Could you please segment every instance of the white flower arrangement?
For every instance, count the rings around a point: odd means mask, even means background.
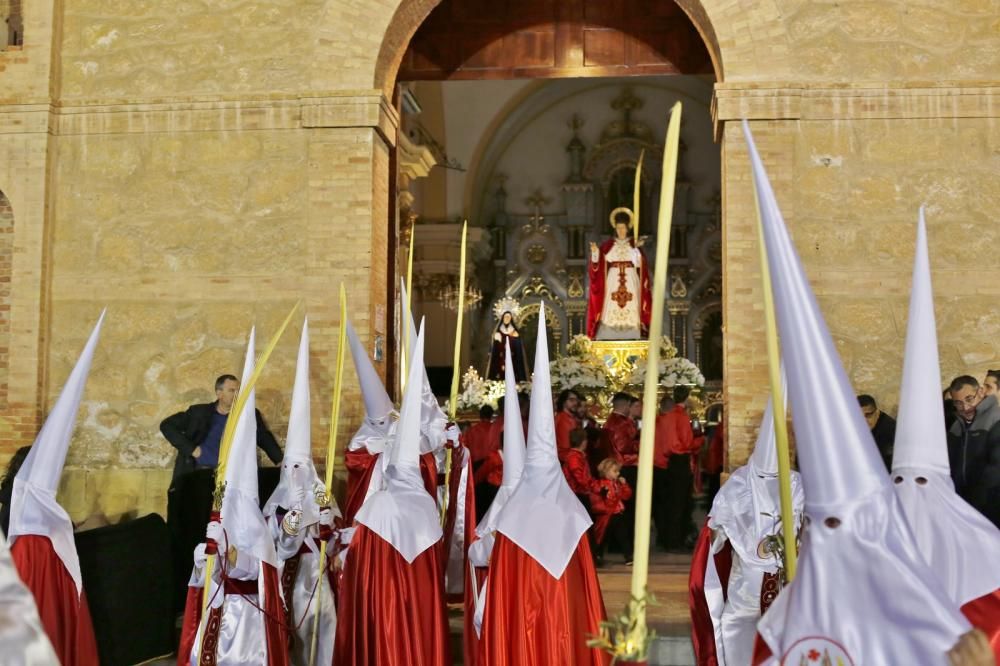
[[[697,366],[686,358],[677,356],[670,358],[660,358],[659,363],[659,384],[664,387],[671,388],[678,385],[703,386],[706,380]],[[626,380],[628,384],[639,385],[644,385],[645,380],[647,363],[641,360],[636,365]]]
[[[489,405],[497,410],[499,399],[505,395],[506,386],[504,381],[498,380],[490,380],[482,378],[474,367],[470,367],[464,374],[462,380],[462,389],[457,398],[457,407],[459,411],[477,410],[484,405]],[[519,390],[528,385],[528,382],[522,382],[517,385]]]
[[[558,358],[550,363],[550,373],[553,387],[560,390],[572,388],[591,389],[600,389],[606,387],[609,382],[607,367],[593,358],[582,358],[572,355],[566,355]]]

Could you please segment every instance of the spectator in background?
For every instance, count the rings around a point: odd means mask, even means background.
[[[880,453],[887,472],[891,470],[894,443],[896,427],[896,421],[885,413],[880,411],[873,397],[867,394],[857,395],[859,405]]]
[[[1000,370],[988,370],[983,383],[984,394],[988,396],[997,394],[1000,389]]]
[[[215,468],[218,463],[219,449],[228,416],[239,389],[239,379],[232,375],[227,374],[218,377],[215,383],[216,402],[191,405],[187,410],[167,417],[160,424],[161,433],[177,451],[171,487],[175,486],[179,477],[188,472],[201,468]],[[256,409],[257,446],[262,449],[274,464],[282,462],[282,452],[276,440],[264,421],[260,411]],[[198,532],[204,532],[203,525]]]
[[[0,506],[0,529],[2,529],[3,537],[6,537],[8,531],[14,481],[18,472],[25,460],[31,448],[29,445],[18,449],[10,460],[6,473],[0,483]]]
[[[957,417],[948,432],[948,445],[951,474],[957,493],[1000,528],[1000,406],[995,395],[987,396],[974,377],[963,375],[954,379],[949,388]]]
[[[957,413],[953,402],[952,401],[950,389],[946,388],[942,393],[943,405],[946,430],[949,430],[957,418]]]
[[[500,445],[496,424],[495,411],[489,404],[481,406],[479,412],[480,420],[468,427],[463,434],[465,443],[470,453],[473,472],[475,473],[491,453],[497,450]]]
[[[569,433],[581,426],[576,415],[581,402],[579,394],[571,389],[565,389],[559,394],[556,404],[555,429],[556,433],[557,454],[560,462],[563,462],[570,449]]]

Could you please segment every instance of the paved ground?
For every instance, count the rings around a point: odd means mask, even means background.
[[[647,613],[649,625],[658,635],[652,649],[650,666],[686,666],[694,664],[690,643],[690,628],[687,597],[687,582],[690,556],[658,553],[651,555],[649,588],[659,603],[650,607]],[[619,561],[620,556],[609,554],[608,559],[610,564],[598,571],[606,608],[609,614],[623,610],[629,597],[632,569]],[[462,610],[459,605],[450,609],[449,615],[455,664],[461,664]],[[177,663],[175,657],[147,662],[150,666],[166,666]]]

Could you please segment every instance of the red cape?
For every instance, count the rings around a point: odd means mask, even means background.
[[[689,578],[689,605],[692,624],[692,640],[697,666],[717,666],[719,662],[716,650],[714,629],[704,592],[706,572],[712,537],[710,529],[706,523],[699,535],[693,554]],[[724,598],[727,590],[732,561],[731,547],[727,540],[726,546],[714,556],[715,564],[720,580]]]
[[[498,532],[491,560],[481,643],[482,665],[548,666],[555,664],[578,666],[608,666],[611,656],[598,649],[587,647],[586,642],[600,631],[599,623],[606,619],[605,608],[586,535],[582,536],[578,546],[562,576],[556,580],[529,555],[506,537]]]
[[[996,661],[1000,665],[1000,588],[992,593],[985,595],[967,603],[960,608],[962,612],[973,626],[981,630],[986,634],[994,653]]]
[[[444,594],[442,541],[423,552],[410,564],[386,541],[360,523],[354,534],[347,558],[339,608],[333,663],[355,666],[382,666],[402,664],[409,666],[451,666],[449,631]]]
[[[472,592],[472,586],[467,579],[464,589],[463,642],[464,666],[478,666],[482,661],[481,656],[480,639],[475,630],[474,623],[475,601]],[[475,567],[476,588],[481,591],[483,584],[487,580],[488,568],[484,567]],[[473,575],[467,567],[467,576]]]
[[[67,666],[75,665],[88,666],[100,663],[90,614],[85,594],[77,591],[76,585],[62,561],[55,552],[48,537],[37,535],[19,535],[11,549],[11,555],[20,577],[33,594],[42,624],[62,665]]]
[[[605,257],[612,247],[615,239],[611,238],[606,240],[601,244],[598,261],[594,263],[588,261],[588,269],[590,284],[587,313],[587,336],[592,339],[596,337],[603,308],[607,270]],[[651,307],[652,303],[650,278],[647,258],[640,248],[642,259],[640,274],[640,290],[641,294],[640,313],[640,331],[644,338],[648,333],[651,317]],[[631,235],[629,239],[630,246],[635,247],[634,239]]]
[[[268,660],[267,666],[289,666],[289,654],[288,647],[290,640],[284,621],[285,615],[279,592],[279,578],[276,568],[266,563],[262,563],[262,573],[264,577],[264,583],[265,637],[267,646]],[[202,617],[203,587],[189,586],[177,656],[177,666],[187,666],[190,662],[190,657]]]
[[[345,525],[350,527],[353,523],[356,513],[360,510],[367,492],[375,464],[381,454],[372,454],[365,449],[345,451],[344,462],[348,472],[346,496],[342,511]],[[421,472],[425,486],[431,496],[437,501],[437,473],[436,462],[432,453],[421,454]]]

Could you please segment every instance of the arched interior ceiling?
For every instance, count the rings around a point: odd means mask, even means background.
[[[702,37],[686,13],[674,2],[649,2],[645,0],[583,0],[575,3],[556,0],[445,0],[435,7],[414,35],[399,67],[399,80],[447,80],[505,78],[544,78],[686,74],[712,74],[714,65]]]

